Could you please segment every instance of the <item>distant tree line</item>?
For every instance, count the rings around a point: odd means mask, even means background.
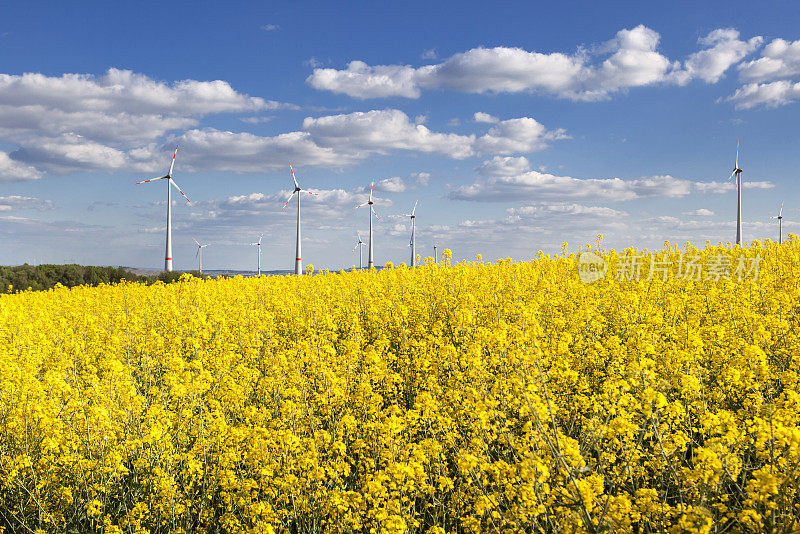
[[[24,264],[19,266],[0,266],[0,292],[16,292],[30,289],[38,291],[53,288],[57,284],[69,287],[84,285],[95,286],[101,284],[118,283],[124,280],[134,282],[153,283],[157,281],[168,283],[177,280],[184,272],[162,272],[158,275],[142,276],[129,272],[125,268],[117,267],[84,266],[75,264],[61,265],[52,265],[48,264],[35,266]],[[190,272],[194,276],[201,276],[196,272]]]

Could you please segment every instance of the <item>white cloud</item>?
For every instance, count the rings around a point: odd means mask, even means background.
[[[743,63],[739,66],[740,78],[745,81],[760,82],[800,77],[800,40],[792,42],[781,39],[775,39],[764,47],[761,57],[755,60]]]
[[[327,68],[315,68],[313,73],[306,81],[315,89],[325,89],[337,93],[341,93],[358,98],[380,98],[396,96],[401,96],[409,98],[418,98],[421,94],[415,78],[417,73],[416,69],[406,66],[379,66],[371,67],[361,61],[351,61],[345,70],[339,70]]]
[[[476,143],[477,152],[487,154],[499,154],[522,153],[543,150],[552,141],[570,138],[563,129],[549,131],[540,123],[532,118],[524,117],[522,118],[505,120],[492,127],[487,134],[479,138]]]
[[[731,181],[713,181],[709,182],[695,182],[694,187],[697,192],[702,193],[720,194],[723,193],[736,190],[735,182]],[[742,181],[742,189],[769,189],[774,188],[774,183],[767,181]]]
[[[31,166],[21,162],[11,159],[7,153],[0,151],[0,182],[9,181],[14,181],[33,180],[41,178],[42,172]]]
[[[486,176],[512,176],[522,174],[530,170],[530,162],[523,156],[516,157],[506,156],[496,156],[490,160],[485,161],[475,169],[480,174]]]
[[[457,187],[449,193],[449,198],[456,200],[467,200],[485,202],[560,200],[569,199],[573,200],[586,199],[613,201],[625,201],[647,197],[667,197],[676,198],[688,195],[691,190],[691,182],[674,178],[668,175],[648,177],[631,180],[623,180],[618,178],[604,179],[578,179],[566,176],[559,176],[532,171],[520,175],[495,177],[477,181],[471,185]]]
[[[438,58],[435,47],[431,49],[426,50],[419,56],[423,59],[434,59]]]
[[[598,206],[588,206],[575,203],[567,204],[565,203],[555,204],[540,203],[540,204],[507,209],[510,220],[527,218],[528,219],[541,219],[545,218],[549,219],[562,216],[572,219],[581,218],[590,218],[613,219],[626,217],[628,214],[625,212],[606,207]]]
[[[713,216],[714,212],[708,209],[702,208],[697,209],[683,212],[684,215],[690,215],[708,217]]]
[[[29,210],[31,209],[41,211],[53,210],[55,207],[52,201],[39,199],[34,197],[11,195],[13,196],[0,196],[0,211],[23,210]]]
[[[234,90],[229,83],[221,80],[209,81],[183,80],[168,84],[131,71],[111,68],[104,75],[97,77],[84,74],[65,74],[59,77],[35,73],[18,75],[0,74],[0,105],[21,106],[39,106],[69,112],[84,111],[114,113],[180,115],[206,115],[216,113],[266,110],[277,109],[287,105],[242,94]]]
[[[760,58],[739,65],[739,77],[745,84],[725,100],[732,101],[737,109],[748,109],[760,106],[772,108],[789,104],[800,99],[800,82],[796,81],[800,74],[800,40],[792,42],[781,39],[775,39],[764,47]]]
[[[466,136],[433,132],[423,125],[414,125],[406,114],[399,110],[389,109],[312,118],[306,118],[303,122],[303,129],[321,146],[351,152],[358,157],[372,152],[383,153],[393,150],[407,150],[425,153],[439,153],[455,159],[462,159],[473,155],[474,136]]]
[[[417,173],[412,173],[410,177],[417,185],[422,186],[426,186],[430,183],[431,174],[427,172],[415,172]]]
[[[706,48],[687,57],[686,68],[681,67],[680,61],[671,60],[657,51],[661,35],[651,29],[640,25],[633,28],[620,30],[614,38],[590,52],[583,48],[571,54],[557,52],[543,53],[508,47],[474,48],[454,55],[437,64],[417,67],[406,65],[382,65],[370,66],[361,61],[351,61],[345,70],[317,68],[305,81],[314,88],[348,95],[356,98],[419,97],[422,89],[441,89],[471,93],[508,93],[531,92],[578,100],[594,101],[607,98],[613,93],[631,88],[664,83],[685,84],[695,77],[712,83],[717,81],[729,67],[760,45],[761,37],[755,37],[746,42],[738,39],[738,32],[730,29],[717,29],[699,41]]]
[[[111,68],[104,75],[68,74],[55,76],[33,73],[18,75],[0,74],[0,139],[19,147],[0,157],[0,180],[17,180],[38,178],[46,171],[62,173],[91,169],[141,171],[154,169],[154,162],[146,160],[157,153],[155,144],[171,133],[197,127],[201,118],[210,114],[232,112],[250,112],[297,107],[239,93],[226,82],[185,80],[168,83],[126,70]]]
[[[498,118],[486,113],[482,112],[475,112],[474,115],[474,121],[480,123],[495,123],[500,122]]]
[[[265,123],[270,121],[275,118],[272,116],[254,116],[252,117],[244,117],[240,118],[241,121],[247,123],[252,124],[256,124]]]
[[[739,39],[739,32],[734,29],[728,28],[726,29],[717,29],[711,32],[705,37],[700,39],[699,44],[709,47],[690,55],[685,64],[685,69],[690,78],[699,78],[709,83],[716,83],[730,67],[757,49],[763,43],[763,38],[759,36],[743,41]]]
[[[273,31],[279,29],[279,26],[275,24],[267,24],[262,26],[259,28],[265,31]]]
[[[800,82],[792,83],[794,82],[783,80],[766,83],[753,83],[744,85],[738,89],[729,97],[725,100],[732,101],[737,109],[748,109],[762,105],[772,108],[788,104],[800,99]]]
[[[375,190],[391,193],[400,193],[406,191],[408,187],[404,180],[400,177],[392,177],[380,180],[375,183]]]

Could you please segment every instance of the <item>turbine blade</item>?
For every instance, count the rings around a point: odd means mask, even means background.
[[[375,181],[373,180],[371,185],[369,197],[369,200],[372,201],[373,197],[373,191],[375,183]]]
[[[282,207],[281,212],[283,212],[285,208],[292,199],[295,194],[296,191],[293,191],[290,196]]]
[[[313,192],[306,190],[302,190],[302,191],[307,193],[311,195],[319,196],[319,194],[315,192]]]
[[[785,202],[782,202],[781,207],[779,212],[779,216],[782,216],[782,211],[784,203]]]
[[[412,210],[411,216],[413,216],[415,215],[415,211],[417,206],[418,200],[416,200],[414,206]]]
[[[174,163],[175,165],[175,160],[178,149],[178,145],[176,143],[176,146],[171,163],[170,168],[168,175],[169,176],[171,177],[173,173]]]
[[[193,238],[193,241],[198,245],[196,246],[200,247],[203,245],[200,245],[200,244],[197,240]]]
[[[360,245],[360,241],[359,243],[357,243],[354,247],[352,251],[354,252],[358,247]]]
[[[163,176],[156,178],[149,179],[137,182],[136,181],[136,185],[137,185],[150,182],[164,179],[169,178],[169,175],[164,175],[166,176]]]
[[[380,218],[377,213],[374,209],[373,207],[372,212],[379,221],[380,219]]]
[[[289,160],[289,164],[292,177],[296,188],[299,188],[299,186],[295,176],[291,162]]]
[[[735,169],[737,169],[739,168],[738,163],[738,159],[739,147],[740,139],[737,138],[737,145],[736,156],[735,165]]]
[[[179,191],[182,196],[186,199],[187,203],[192,203],[174,180],[171,177],[169,181],[171,185],[172,185]]]
[[[736,169],[735,167],[731,174],[727,180],[728,181],[730,181],[733,177],[736,171]]]
[[[369,204],[369,202],[365,202],[365,203],[359,205],[354,208],[355,209],[359,209],[357,208],[363,207]]]

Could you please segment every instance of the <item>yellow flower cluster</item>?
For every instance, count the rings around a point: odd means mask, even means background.
[[[449,254],[411,270],[402,265],[377,272],[317,273],[313,276],[202,280],[187,275],[175,284],[123,284],[0,295],[0,530],[7,532],[482,532],[787,532],[798,528],[800,477],[800,242],[794,237],[787,244],[755,243],[747,248],[717,246],[595,252],[608,263],[608,275],[590,284],[580,281],[576,254],[538,255],[534,261],[450,264]],[[760,258],[759,277],[646,276],[651,265],[677,264],[687,254],[701,260]],[[643,257],[641,277],[613,276],[632,257]]]

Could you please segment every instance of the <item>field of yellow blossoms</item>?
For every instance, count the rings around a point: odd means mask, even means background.
[[[531,262],[428,262],[415,270],[391,266],[379,272],[316,273],[312,276],[203,280],[186,276],[174,284],[129,284],[0,295],[0,530],[8,532],[569,532],[797,532],[800,528],[800,242],[794,237],[785,244],[755,242],[750,247],[670,245],[659,251],[594,249],[608,266],[604,277],[589,284],[580,279],[576,254],[539,255]]]

